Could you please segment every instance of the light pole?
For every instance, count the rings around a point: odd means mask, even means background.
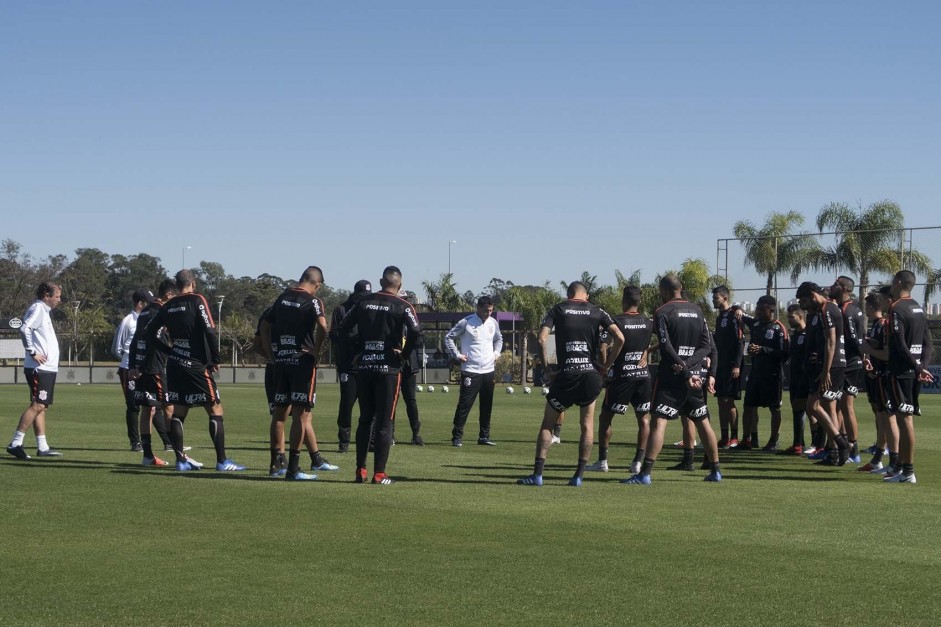
[[[451,273],[451,248],[453,244],[457,243],[457,241],[455,240],[449,240],[448,245],[448,275],[452,274]]]
[[[77,330],[78,314],[81,303],[81,301],[73,301],[72,304],[74,309],[73,320],[73,325],[72,348],[70,351],[69,362],[70,367],[74,365],[72,361],[74,350],[74,356],[77,363],[78,352],[77,343]]]
[[[182,265],[181,269],[186,269],[186,264],[185,260],[186,256],[186,251],[192,249],[192,246],[186,246],[182,248]]]
[[[218,305],[217,328],[217,348],[221,356],[221,311],[223,303],[225,297],[226,296],[222,295],[217,296],[218,300]]]

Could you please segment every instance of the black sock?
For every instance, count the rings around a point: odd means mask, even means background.
[[[642,462],[645,456],[645,449],[641,448],[638,448],[635,453],[635,455],[632,463],[637,463]]]
[[[729,431],[728,427],[724,427],[722,428],[721,429],[721,439],[727,441],[729,438]]]
[[[758,431],[752,431],[751,436],[751,440],[753,445],[758,447],[760,443]]]
[[[599,447],[599,460],[602,461],[607,461],[608,457],[608,448],[606,447]]]
[[[720,471],[720,463],[717,461],[711,463],[712,469],[715,473]]]
[[[172,446],[172,441],[169,434],[169,430],[166,419],[166,415],[162,408],[158,407],[155,410],[153,418],[153,427],[157,432],[165,446]]]
[[[737,425],[731,428],[731,439],[739,440],[738,439],[738,427]]]
[[[154,454],[152,450],[152,435],[149,433],[141,433],[141,442],[143,449],[143,453],[145,457],[150,458],[154,458]]]
[[[554,436],[559,437],[561,433],[562,424],[556,424],[553,428],[553,434]]]
[[[838,450],[848,450],[850,445],[845,435],[839,434],[834,440]]]
[[[543,474],[545,462],[545,458],[538,458],[538,456],[535,460],[533,475],[536,476],[540,476]]]
[[[279,460],[282,454],[278,448],[274,448],[270,450],[270,468],[275,469],[280,468]]]
[[[904,476],[910,476],[914,474],[914,463],[902,463],[902,469]]]
[[[898,453],[889,451],[890,466],[894,468],[899,468],[898,457]]]
[[[793,445],[803,447],[804,443],[804,410],[793,410]]]
[[[686,465],[692,465],[694,461],[694,449],[690,448],[683,448],[683,457],[682,462]]]
[[[585,468],[587,464],[587,460],[579,459],[578,462],[576,471],[575,476],[578,477],[582,477],[584,473]]]
[[[870,463],[874,465],[880,463],[881,463],[884,455],[884,451],[881,447],[877,447],[878,449],[873,455],[872,459]]]
[[[215,448],[217,459],[217,463],[221,463],[226,460],[225,439],[223,415],[209,417],[209,433]]]
[[[171,422],[169,432],[177,462],[182,462],[186,461],[186,457],[183,451],[184,447],[184,435],[183,422],[186,418],[173,415]]]
[[[300,451],[291,449],[289,455],[289,459],[288,463],[287,474],[291,475],[295,475],[299,472],[300,456]]]
[[[320,466],[325,462],[320,453],[318,449],[317,451],[309,452],[310,458],[311,458],[312,466]]]
[[[647,475],[651,474],[653,466],[654,466],[655,460],[650,458],[645,457],[641,469],[640,474]]]

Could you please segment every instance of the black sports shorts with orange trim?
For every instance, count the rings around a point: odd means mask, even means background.
[[[584,407],[589,405],[596,400],[602,389],[602,377],[595,369],[590,371],[578,372],[563,371],[556,375],[552,382],[546,399],[548,403],[555,411],[562,412],[573,405]]]
[[[134,401],[136,405],[141,406],[155,407],[163,404],[165,397],[164,375],[160,374],[143,373],[135,382],[134,392]]]
[[[308,361],[304,360],[298,365],[287,365],[275,364],[273,373],[274,389],[274,397],[273,402],[275,406],[301,406],[309,408],[314,407],[316,400],[316,379],[317,369],[312,360]]]
[[[29,386],[31,403],[38,403],[48,407],[53,404],[53,396],[57,373],[30,368],[25,368],[24,373]]]
[[[217,385],[208,370],[188,368],[177,366],[171,361],[167,366],[167,382],[165,396],[165,403],[190,407],[211,404],[217,404],[221,401]]]

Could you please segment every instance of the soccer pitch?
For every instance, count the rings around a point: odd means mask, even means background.
[[[617,417],[609,474],[589,473],[581,490],[564,485],[577,459],[578,426],[573,412],[548,457],[544,488],[520,487],[514,480],[531,472],[536,434],[544,402],[541,396],[496,392],[492,436],[498,447],[476,446],[476,406],[467,425],[463,449],[449,445],[456,392],[418,395],[426,447],[394,446],[388,467],[394,486],[354,485],[354,455],[335,453],[337,386],[321,386],[313,420],[326,458],[342,468],[314,482],[294,483],[266,478],[268,417],[260,386],[222,387],[229,455],[250,470],[226,475],[210,470],[184,474],[139,466],[140,455],[127,451],[121,392],[116,386],[59,386],[48,419],[49,442],[66,456],[20,463],[3,452],[0,569],[3,596],[0,623],[13,624],[512,624],[778,625],[783,624],[939,624],[941,573],[941,396],[925,395],[918,428],[917,485],[889,484],[851,468],[821,468],[807,461],[752,452],[728,453],[722,458],[723,483],[703,483],[705,472],[679,473],[664,469],[678,460],[679,450],[665,448],[649,487],[620,485],[632,456],[636,432],[633,417]],[[0,436],[8,439],[26,402],[27,386],[0,386]],[[192,410],[185,426],[192,456],[210,466],[214,459],[203,410]],[[862,449],[871,444],[875,427],[864,401],[859,408]],[[411,437],[403,407],[399,408],[397,436],[405,443]],[[786,410],[781,443],[790,444],[789,414]],[[767,438],[769,417],[761,414],[761,438]],[[670,443],[680,437],[676,423],[667,430]],[[35,451],[35,438],[27,435],[27,451]]]

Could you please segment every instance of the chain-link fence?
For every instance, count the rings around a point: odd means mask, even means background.
[[[783,305],[795,300],[796,287],[803,281],[813,281],[823,285],[831,285],[837,276],[846,275],[856,283],[855,296],[860,298],[870,291],[889,282],[896,271],[906,269],[915,272],[917,283],[912,296],[923,303],[929,316],[933,318],[941,317],[941,226],[878,230],[807,233],[779,236],[724,238],[717,240],[716,275],[727,278],[734,300],[749,311],[760,296],[769,293]]]

